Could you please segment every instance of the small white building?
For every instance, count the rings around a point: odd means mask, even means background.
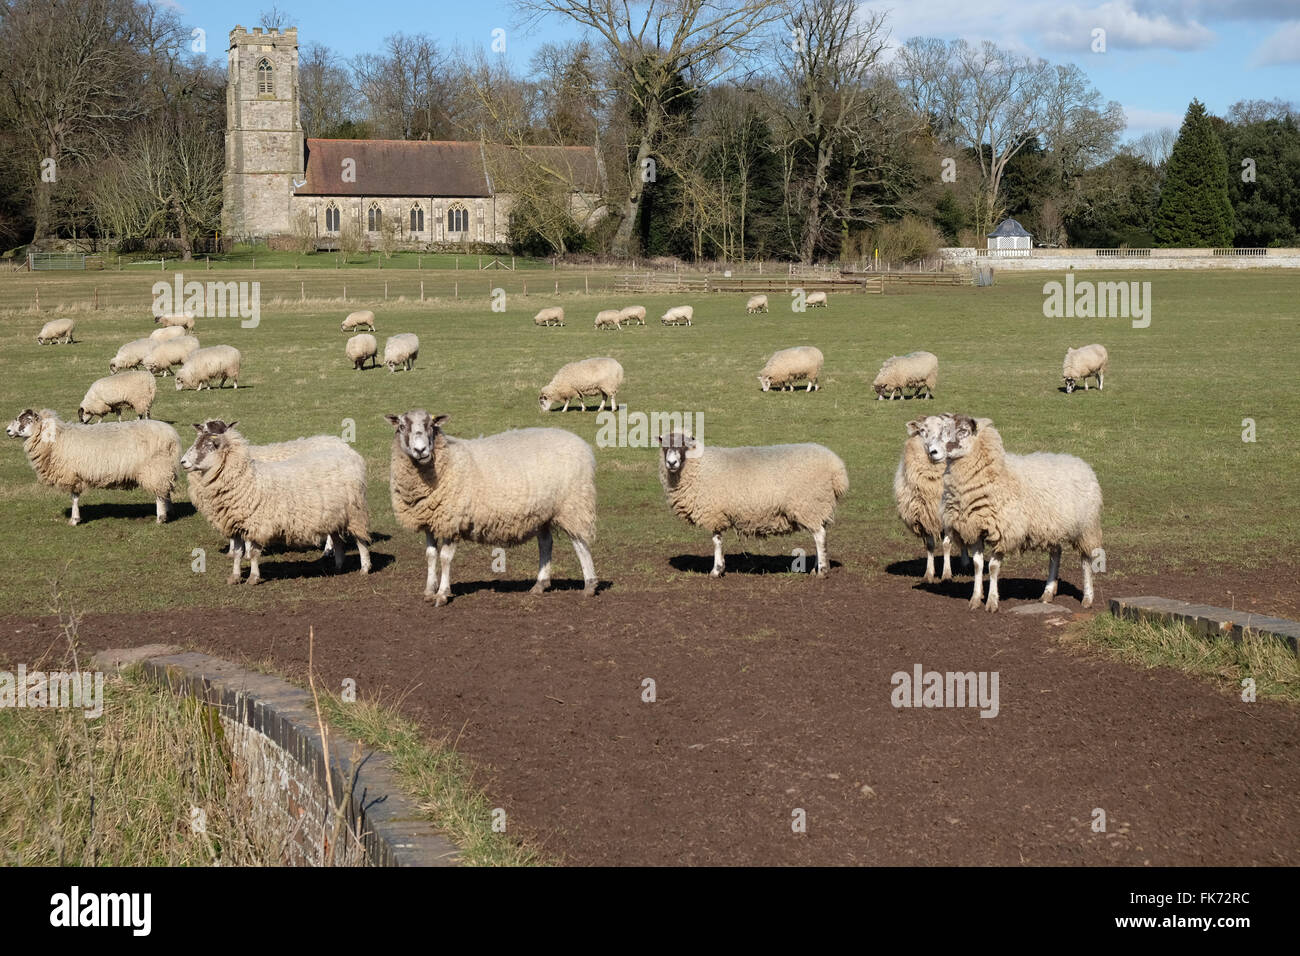
[[[987,254],[992,256],[1011,257],[1029,257],[1032,244],[1032,237],[1016,219],[1008,218],[1000,223],[995,230],[987,235]]]

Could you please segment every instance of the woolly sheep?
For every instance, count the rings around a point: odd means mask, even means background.
[[[940,580],[946,581],[952,578],[951,553],[955,535],[942,525],[942,506],[943,478],[946,466],[946,460],[932,461],[927,453],[924,437],[927,429],[934,434],[939,434],[945,422],[945,416],[929,416],[924,419],[908,422],[906,426],[908,436],[894,477],[894,496],[899,516],[908,530],[923,541],[927,554],[924,581],[928,583],[935,581],[934,555],[936,541],[943,541],[943,566]],[[966,552],[964,544],[958,540],[964,556]]]
[[[1075,390],[1077,382],[1081,381],[1088,391],[1088,377],[1097,377],[1099,391],[1104,387],[1104,375],[1108,367],[1108,352],[1101,344],[1093,344],[1076,349],[1068,347],[1063,366],[1063,375],[1067,395]]]
[[[604,409],[605,402],[608,397],[611,410],[617,411],[616,395],[624,380],[624,369],[614,358],[603,357],[586,359],[563,365],[539,394],[539,405],[542,412],[548,412],[554,404],[562,400],[564,404],[561,411],[567,411],[570,402],[575,399],[579,401],[581,410],[585,411],[585,396],[601,394],[601,402],[598,412]]]
[[[146,370],[156,375],[160,373],[165,377],[172,368],[182,365],[199,350],[199,340],[192,336],[184,336],[177,338],[153,343],[153,347],[145,357],[142,364]]]
[[[1093,469],[1085,461],[1070,455],[1043,453],[1020,455],[1006,453],[1001,437],[990,420],[958,415],[946,418],[937,438],[926,431],[923,438],[930,461],[946,460],[941,523],[973,548],[974,588],[968,607],[977,610],[983,597],[983,566],[985,550],[990,551],[987,612],[998,610],[998,577],[1003,557],[1024,550],[1047,550],[1050,555],[1048,577],[1041,601],[1050,604],[1056,595],[1060,560],[1064,546],[1080,554],[1083,579],[1083,608],[1093,603],[1092,561],[1101,545],[1102,493]]]
[[[140,338],[126,343],[120,347],[116,354],[109,364],[109,371],[115,373],[140,366],[153,348],[159,343],[149,338]]]
[[[340,331],[346,331],[358,329],[364,326],[371,332],[375,331],[375,317],[372,310],[359,310],[351,313],[343,320],[340,326]]]
[[[139,418],[147,419],[156,396],[157,387],[154,377],[148,372],[136,370],[123,372],[99,379],[92,383],[82,400],[78,410],[78,420],[83,424],[88,424],[91,418],[101,419],[111,412],[115,412],[120,422],[123,409],[129,407],[134,410]]]
[[[748,301],[746,307],[747,314],[751,314],[761,312],[765,313],[769,312],[768,296],[759,294],[752,296]]]
[[[411,531],[424,531],[427,565],[424,598],[441,607],[450,599],[450,569],[458,540],[507,547],[538,538],[539,571],[531,593],[541,594],[551,586],[552,531],[557,528],[570,537],[583,573],[585,596],[594,596],[598,582],[590,550],[596,523],[595,457],[590,446],[575,434],[556,428],[528,428],[467,440],[446,435],[442,430],[449,416],[432,417],[423,408],[385,417],[395,427],[390,476],[392,506],[399,525]],[[442,562],[441,579],[435,591],[439,556]]]
[[[612,328],[616,330],[621,330],[621,314],[619,310],[613,309],[599,311],[595,318],[594,327],[598,329],[605,328]]]
[[[817,554],[817,574],[824,577],[829,569],[826,547],[826,528],[832,521],[836,504],[848,492],[849,480],[843,461],[828,449],[815,443],[725,448],[701,445],[696,439],[678,431],[658,438],[661,447],[660,478],[674,514],[712,533],[714,548],[713,578],[720,577],[725,570],[721,533],[730,528],[743,535],[765,536],[789,534],[798,528],[813,533]]]
[[[825,308],[829,305],[826,291],[815,291],[808,294],[805,299],[805,308],[814,308],[818,307]]]
[[[758,377],[762,390],[766,392],[773,388],[793,390],[795,382],[807,379],[807,392],[819,388],[818,381],[824,360],[823,355],[819,349],[809,346],[799,346],[778,351],[769,358]]]
[[[67,318],[62,318],[49,321],[44,324],[37,337],[38,344],[44,345],[54,341],[68,344],[74,343],[73,332],[75,325],[75,321]]]
[[[660,318],[663,325],[692,325],[693,313],[693,307],[688,305],[672,307]]]
[[[535,325],[542,326],[564,326],[564,312],[563,308],[558,306],[545,308],[541,310],[535,315],[534,320]]]
[[[892,401],[896,393],[901,397],[905,388],[913,389],[913,398],[918,397],[924,387],[928,398],[933,399],[933,388],[937,382],[938,360],[936,356],[926,351],[916,351],[903,356],[892,356],[884,362],[872,385],[880,401],[888,393]]]
[[[351,336],[347,341],[345,350],[347,358],[356,370],[361,370],[365,368],[366,359],[370,359],[371,367],[377,367],[377,353],[378,349],[376,337],[367,333]]]
[[[185,336],[187,331],[184,327],[178,326],[166,326],[154,330],[148,337],[151,341],[158,342],[174,339]]]
[[[645,324],[646,310],[644,306],[629,306],[619,310],[621,325],[626,325],[634,323],[644,326]]]
[[[180,446],[179,436],[170,425],[152,419],[89,425],[63,422],[54,411],[26,409],[6,427],[9,437],[22,438],[28,460],[41,482],[71,494],[70,525],[80,523],[79,497],[88,488],[128,489],[139,487],[156,497],[156,523],[166,522],[176,475],[176,462]]]
[[[248,585],[260,583],[260,554],[270,543],[281,542],[288,546],[316,546],[323,537],[332,545],[336,568],[342,569],[345,547],[343,535],[351,535],[357,542],[362,575],[371,570],[365,461],[351,447],[324,446],[278,461],[260,460],[252,455],[248,441],[230,424],[215,420],[193,426],[198,434],[194,443],[180,460],[186,472],[199,472],[206,516],[222,535],[236,539],[229,583],[238,584],[242,577],[241,556],[248,554],[250,566]]]
[[[399,365],[408,371],[412,369],[419,352],[419,338],[413,333],[402,333],[389,337],[386,341],[384,351],[384,363],[390,372],[396,372]]]
[[[155,317],[155,323],[165,327],[182,327],[186,329],[193,329],[195,324],[195,318],[193,314],[189,313],[184,313],[180,314],[166,314]]]
[[[205,385],[209,387],[223,387],[229,379],[237,390],[242,357],[240,351],[232,346],[220,345],[195,350],[175,374],[175,386],[177,390],[188,389],[202,390]]]

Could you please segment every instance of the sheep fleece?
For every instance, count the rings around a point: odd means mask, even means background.
[[[61,421],[52,410],[41,411],[41,428],[23,442],[30,465],[41,480],[68,493],[80,495],[87,488],[130,489],[138,486],[156,497],[169,497],[174,487],[181,440],[173,427],[153,419],[85,425]]]

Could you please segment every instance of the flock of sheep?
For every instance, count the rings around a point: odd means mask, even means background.
[[[179,458],[195,508],[230,542],[231,583],[242,581],[242,560],[250,561],[249,584],[260,581],[259,556],[270,544],[324,548],[341,570],[349,537],[357,543],[362,574],[371,570],[366,461],[346,443],[328,434],[268,445],[252,445],[230,422],[206,420],[183,457],[174,428],[149,419],[158,375],[176,367],[177,388],[238,380],[239,352],[228,346],[199,349],[191,316],[162,316],[152,336],[123,345],[110,365],[113,374],[92,384],[78,411],[79,423],[63,422],[54,411],[26,409],[7,427],[8,436],[22,439],[29,462],[41,480],[72,495],[71,524],[80,522],[79,495],[87,488],[141,488],[156,497],[157,522],[166,521]],[[424,597],[441,607],[450,599],[450,569],[458,541],[509,547],[536,538],[540,553],[534,594],[550,588],[553,530],[569,535],[582,569],[585,595],[595,594],[597,579],[590,548],[596,525],[595,455],[587,441],[561,428],[526,428],[468,440],[446,434],[447,418],[418,409],[386,417],[395,430],[390,457],[391,504],[399,525],[425,535],[427,571]],[[1043,601],[1055,598],[1061,553],[1067,548],[1082,558],[1083,607],[1092,605],[1092,560],[1101,543],[1101,491],[1091,467],[1072,455],[1007,453],[991,420],[948,413],[911,421],[893,486],[899,517],[927,548],[925,581],[934,581],[935,544],[943,545],[942,580],[950,579],[952,546],[972,551],[975,584],[969,607],[997,610],[999,565],[1006,556],[1024,550],[1047,550],[1051,558]],[[804,531],[815,540],[817,576],[829,572],[825,533],[850,485],[844,461],[823,445],[809,443],[726,448],[706,445],[681,430],[658,436],[660,480],[673,513],[713,535],[713,578],[724,574],[723,532],[762,537]],[[592,358],[564,365],[538,395],[541,411],[597,395],[615,409],[625,370],[613,358]],[[878,397],[934,395],[939,359],[924,351],[887,359],[872,385]],[[759,374],[761,390],[792,389],[797,381],[818,390],[824,355],[816,348],[803,346],[776,351]],[[1100,389],[1109,359],[1103,346],[1068,350],[1063,370],[1067,391],[1095,376]],[[410,369],[419,350],[416,336],[403,332],[385,343],[385,365]],[[355,369],[375,360],[378,344],[371,334],[351,336],[345,353]],[[643,306],[601,311],[595,326],[617,328],[646,319]],[[42,328],[38,342],[72,341],[72,321],[59,319]],[[374,313],[362,310],[345,318],[341,330],[375,329]],[[663,323],[692,322],[690,305],[665,312]],[[562,309],[539,311],[537,325],[563,325]],[[766,295],[748,301],[747,312],[767,311]],[[985,554],[990,575],[987,601],[982,597]],[[119,421],[88,424],[116,411]],[[129,406],[139,420],[120,421]]]

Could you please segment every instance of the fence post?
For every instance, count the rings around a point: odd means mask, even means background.
[[[458,281],[454,283],[454,298],[458,298]]]
[[[424,281],[422,278],[420,281],[420,299],[423,303],[424,299]]]
[[[40,307],[39,288],[38,285],[35,289],[35,310],[40,313]]]
[[[555,282],[555,294],[558,295],[558,279],[556,279]]]
[[[165,271],[165,256],[160,253],[160,271]]]
[[[300,281],[300,302],[305,301],[305,282]]]
[[[94,288],[94,309],[98,311],[99,305],[99,296],[98,287],[97,284]]]
[[[589,273],[584,275],[584,292],[589,295]]]
[[[527,294],[527,285],[526,280],[527,279],[523,280],[523,290],[522,295],[526,296]]]
[[[346,304],[347,300],[347,288],[345,283],[343,286],[343,300]]]
[[[388,282],[386,279],[384,286],[384,296],[386,302],[388,298]]]

